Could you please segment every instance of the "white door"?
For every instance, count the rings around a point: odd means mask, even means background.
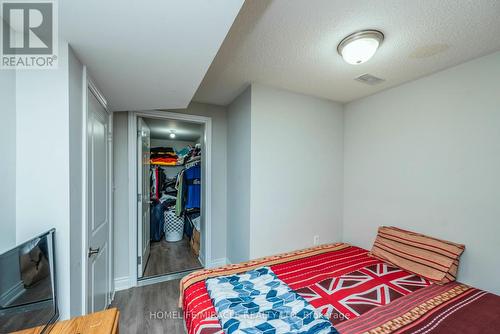
[[[87,214],[88,220],[87,224],[88,248],[87,305],[87,312],[93,312],[105,309],[109,303],[110,281],[110,270],[109,219],[110,204],[109,195],[109,165],[110,161],[108,141],[109,131],[109,115],[89,88],[88,93],[87,145]]]
[[[143,276],[150,253],[150,205],[151,201],[150,194],[151,190],[150,171],[150,129],[141,117],[138,122],[138,160],[139,164],[138,169],[138,186],[139,190],[138,199],[138,220],[139,224],[138,229],[138,278],[144,277]]]

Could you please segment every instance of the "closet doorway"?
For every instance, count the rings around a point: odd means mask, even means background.
[[[129,118],[129,129],[137,133],[136,140],[130,146],[135,145],[135,177],[137,181],[134,193],[137,194],[134,217],[136,218],[134,226],[136,241],[137,260],[132,267],[137,269],[137,280],[141,282],[156,281],[176,278],[190,272],[204,267],[210,251],[209,237],[210,233],[210,173],[206,170],[210,160],[210,143],[211,123],[209,118],[165,112],[156,112],[133,113],[133,117]]]

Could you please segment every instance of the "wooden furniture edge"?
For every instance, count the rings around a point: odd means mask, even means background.
[[[119,317],[120,313],[117,308],[112,308],[90,314],[73,318],[68,320],[60,321],[53,324],[51,330],[47,333],[52,334],[112,334],[119,333]],[[45,326],[39,326],[34,328],[18,331],[11,334],[39,334]]]

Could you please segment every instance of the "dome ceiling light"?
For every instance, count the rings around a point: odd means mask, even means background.
[[[347,63],[355,65],[361,64],[371,59],[384,39],[384,34],[377,30],[362,30],[349,35],[340,42],[337,48],[338,53],[340,54]]]

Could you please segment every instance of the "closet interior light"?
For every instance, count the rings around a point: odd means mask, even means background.
[[[173,139],[177,136],[176,135],[174,130],[170,130],[169,138],[170,137],[172,139]]]

